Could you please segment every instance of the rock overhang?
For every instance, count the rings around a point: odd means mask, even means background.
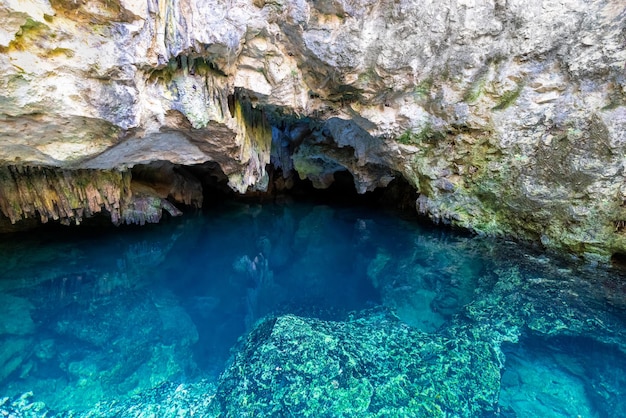
[[[416,209],[436,222],[450,223],[482,233],[514,236],[582,254],[607,256],[626,250],[623,165],[626,125],[623,32],[624,14],[617,1],[546,6],[541,10],[516,1],[503,6],[486,1],[469,4],[454,1],[392,7],[376,2],[213,2],[205,9],[194,3],[118,1],[39,1],[28,6],[8,4],[0,6],[8,24],[0,55],[2,95],[0,106],[3,144],[0,155],[5,166],[37,166],[73,169],[125,170],[158,161],[190,166],[209,162],[218,163],[235,191],[262,190],[268,185],[269,163],[327,188],[337,170],[350,171],[360,192],[386,185],[394,177],[404,177],[420,194]]]

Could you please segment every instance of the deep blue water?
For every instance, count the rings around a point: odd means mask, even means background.
[[[381,306],[389,308],[404,322],[425,332],[437,332],[453,321],[463,321],[463,307],[493,305],[523,322],[513,337],[503,339],[502,349],[506,359],[502,373],[500,398],[501,416],[596,417],[621,416],[620,399],[626,399],[626,362],[623,326],[626,287],[620,272],[556,260],[513,243],[490,240],[421,225],[381,210],[296,203],[272,204],[236,204],[142,228],[78,229],[52,229],[5,238],[0,247],[0,396],[15,397],[32,390],[32,398],[57,411],[83,411],[100,401],[127,398],[166,381],[187,382],[202,379],[217,380],[238,341],[264,316],[290,313],[340,322],[355,312]],[[511,288],[511,277],[517,275],[525,287]],[[514,303],[504,308],[499,301],[503,294]]]

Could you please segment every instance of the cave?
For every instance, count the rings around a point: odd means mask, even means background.
[[[270,177],[266,191],[249,191],[241,195],[228,187],[228,178],[216,163],[207,163],[191,166],[178,166],[164,161],[145,165],[136,165],[131,170],[131,188],[140,191],[148,187],[153,193],[158,190],[161,197],[176,205],[184,212],[195,211],[199,209],[208,210],[212,207],[230,201],[264,202],[293,200],[313,202],[319,204],[362,206],[382,208],[396,211],[400,217],[417,218],[415,210],[415,201],[418,194],[414,188],[399,175],[387,185],[361,194],[356,190],[354,178],[348,170],[341,170],[334,172],[329,186],[323,189],[316,188],[311,180],[301,178],[293,173],[288,173],[286,178],[281,169],[277,169],[271,164],[265,168]]]
[[[77,417],[199,416],[204,417],[347,417],[626,416],[626,194],[624,166],[626,151],[626,93],[623,0],[548,2],[498,1],[317,1],[32,0],[0,2],[0,338],[0,416]]]
[[[611,257],[611,261],[612,265],[620,268],[621,269],[626,269],[626,254],[624,253],[614,253]]]

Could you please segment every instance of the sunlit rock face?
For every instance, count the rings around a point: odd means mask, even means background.
[[[626,190],[623,165],[626,145],[626,12],[622,0],[548,2],[465,0],[410,2],[359,0],[279,1],[249,0],[165,1],[147,0],[3,0],[0,4],[0,136],[0,160],[4,166],[42,166],[64,170],[109,170],[125,172],[138,165],[168,162],[170,167],[215,164],[235,192],[266,190],[271,180],[268,165],[280,168],[285,179],[298,175],[320,189],[330,186],[337,171],[350,171],[359,193],[386,186],[393,178],[404,177],[419,193],[415,209],[437,222],[450,223],[482,233],[510,235],[592,256],[626,252]],[[194,191],[173,202],[189,202],[198,190]]]

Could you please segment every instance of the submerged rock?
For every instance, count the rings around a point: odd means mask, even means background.
[[[210,417],[217,416],[214,403],[215,384],[204,381],[193,383],[183,383],[179,384],[167,382],[123,401],[102,402],[95,405],[90,410],[83,413],[77,413],[75,417],[86,418],[109,417],[176,417]]]
[[[1,337],[0,358],[0,381],[2,381],[25,365],[28,359],[29,354],[28,349],[33,343],[33,339],[31,338],[8,336]]]
[[[34,307],[27,299],[14,296],[7,294],[0,294],[0,314],[3,320],[0,324],[0,337],[6,334],[19,335],[26,335],[34,333],[35,329],[35,324],[31,316],[31,312]]]
[[[32,400],[33,394],[32,392],[27,392],[21,395],[12,398],[6,397],[0,398],[0,413],[2,416],[28,418],[50,417],[54,415],[45,405],[43,402]]]
[[[64,396],[59,396],[48,406],[64,410],[69,404],[77,411],[89,408],[99,400],[113,398],[122,399],[195,369],[191,346],[198,341],[198,331],[190,318],[172,295],[152,295],[145,297],[130,291],[118,292],[114,295],[76,302],[69,306],[55,318],[54,331],[64,341],[73,341],[73,344],[62,343],[58,348],[60,357],[65,363],[59,366],[66,372],[70,383],[63,390]],[[76,309],[89,309],[90,315],[77,319],[71,313]]]
[[[501,269],[486,269],[481,276],[450,274],[455,280],[476,286],[470,298],[434,330],[412,317],[424,315],[425,307],[403,308],[404,321],[415,322],[429,333],[413,328],[386,311],[365,311],[344,322],[337,322],[287,315],[262,320],[239,346],[226,372],[222,374],[216,396],[225,415],[242,414],[317,416],[327,414],[335,416],[490,416],[498,413],[515,417],[515,411],[530,411],[543,416],[561,410],[579,414],[593,410],[609,414],[621,395],[620,389],[604,382],[617,377],[602,364],[602,355],[623,363],[626,339],[621,311],[605,305],[607,295],[598,289],[614,284],[615,274],[596,270],[592,279],[584,270],[563,269],[555,260],[510,255]],[[408,278],[402,279],[400,271],[393,273],[394,263],[404,267],[417,257],[429,258],[433,255],[413,250],[392,263],[381,258],[367,271],[374,276],[385,270],[392,282],[413,281],[413,294],[420,280],[428,280],[428,274],[403,269]],[[548,358],[520,360],[519,356],[529,342],[552,348],[543,354]],[[405,295],[389,291],[384,304],[394,307],[405,303]],[[592,357],[568,362],[567,355],[580,357],[580,351],[594,346]],[[538,384],[547,372],[555,379],[546,386]],[[461,258],[448,265],[468,268],[467,261]],[[582,394],[576,402],[567,402],[569,392]],[[597,399],[605,399],[606,405],[596,405]],[[621,303],[613,294],[611,305]],[[550,365],[551,357],[561,363]],[[503,372],[507,380],[501,383]],[[529,396],[525,402],[519,396]]]
[[[99,402],[86,411],[72,411],[60,413],[48,408],[43,402],[35,400],[32,391],[12,398],[5,397],[0,399],[0,414],[4,416],[24,418],[59,418],[69,416],[80,418],[98,418],[131,417],[135,418],[146,417],[212,417],[218,415],[214,401],[215,385],[206,381],[201,381],[193,383],[179,383],[166,382],[127,399]]]
[[[287,315],[261,322],[251,333],[230,366],[221,378],[217,396],[225,415],[251,416],[257,414],[268,416],[294,415],[299,416],[445,416],[451,413],[460,416],[474,416],[495,411],[499,387],[500,373],[499,354],[490,344],[426,334],[406,326],[396,318],[384,312],[372,312],[346,322],[333,322]]]

